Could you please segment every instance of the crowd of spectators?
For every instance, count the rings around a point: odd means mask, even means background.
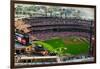
[[[93,24],[93,20],[80,19],[74,18],[69,18],[55,17],[33,17],[31,18],[26,18],[23,20],[27,21],[25,22],[33,26],[42,25],[63,25],[61,24],[66,25],[66,24],[73,25],[84,25],[82,26],[86,25],[87,26],[91,26]]]
[[[36,37],[39,39],[43,40],[48,39],[52,37],[56,37],[57,36],[62,37],[71,36],[69,35],[73,36],[73,35],[77,36],[81,36],[86,38],[89,39],[91,34],[89,31],[93,30],[90,28],[93,26],[93,22],[95,21],[91,20],[82,19],[74,18],[69,18],[55,17],[30,17],[32,18],[28,18],[22,19],[26,22],[24,23],[28,23],[31,27],[30,28],[32,29],[31,33]]]

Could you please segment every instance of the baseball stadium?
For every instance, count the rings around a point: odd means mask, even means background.
[[[63,7],[52,6],[32,5],[33,6],[21,5],[16,4],[15,9],[15,47],[15,65],[27,65],[44,64],[48,64],[61,63],[80,62],[84,62],[93,61],[94,59],[92,53],[93,48],[91,44],[91,41],[92,43],[94,37],[93,37],[95,33],[93,33],[94,29],[93,30],[94,24],[94,20],[91,18],[92,19],[86,18],[81,17],[84,11],[82,11],[76,8],[72,9],[71,7],[71,9]],[[27,9],[26,11],[24,10]]]

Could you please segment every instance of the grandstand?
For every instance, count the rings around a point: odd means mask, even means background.
[[[61,28],[65,29],[69,29],[70,28],[71,29],[70,32],[72,29],[76,29],[76,31],[82,31],[80,32],[85,31],[91,31],[91,28],[94,21],[92,20],[79,19],[75,18],[69,18],[55,17],[30,17],[32,18],[27,18],[23,19],[26,23],[31,25],[30,29],[31,28],[33,31],[37,30],[35,31],[44,30],[58,29],[63,29]]]
[[[74,18],[69,18],[65,17],[67,18],[57,17],[33,17],[29,18],[26,18],[22,19],[26,22],[25,23],[30,25],[32,27],[28,27],[32,30],[31,31],[30,33],[35,35],[34,36],[38,38],[39,39],[44,39],[42,40],[50,38],[51,37],[58,36],[63,37],[71,35],[82,36],[89,39],[92,33],[91,34],[93,26],[94,25],[92,25],[94,21],[93,20],[89,20]]]

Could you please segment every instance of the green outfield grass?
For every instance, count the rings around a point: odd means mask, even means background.
[[[83,54],[87,54],[89,50],[89,46],[90,46],[89,42],[86,38],[74,36],[70,36],[70,37],[61,38],[55,37],[57,38],[53,38],[45,41],[37,41],[34,43],[41,44],[42,45],[50,51],[57,52],[59,54],[66,54],[64,55],[68,54],[75,55]]]

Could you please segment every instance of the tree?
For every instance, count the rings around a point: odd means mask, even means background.
[[[23,7],[19,5],[16,7],[15,8],[16,14],[21,14],[22,10],[23,12]]]

